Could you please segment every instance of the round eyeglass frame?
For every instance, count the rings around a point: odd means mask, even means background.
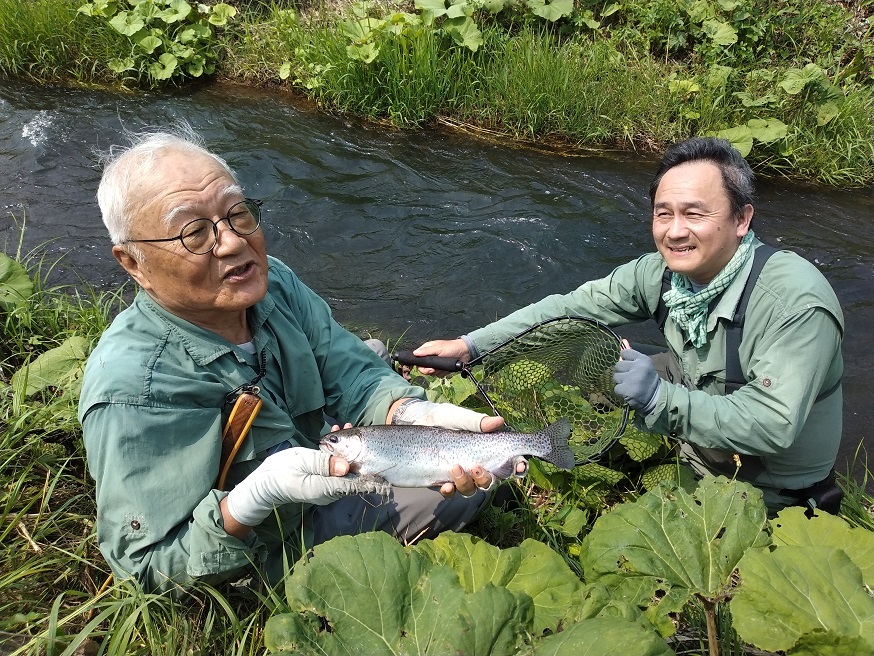
[[[257,231],[260,226],[261,218],[261,207],[264,201],[259,199],[245,198],[231,206],[225,216],[214,221],[205,217],[194,219],[181,227],[180,234],[175,237],[155,239],[127,239],[119,243],[155,243],[180,241],[185,249],[194,255],[208,254],[213,250],[218,241],[218,224],[223,221],[227,221],[230,228],[235,234],[245,237]],[[185,243],[186,232],[192,224],[206,222],[212,227],[213,238],[209,248],[202,250],[194,250]],[[254,217],[256,222],[253,229],[246,231],[237,230],[233,223],[233,217],[234,209],[244,204],[248,212]]]

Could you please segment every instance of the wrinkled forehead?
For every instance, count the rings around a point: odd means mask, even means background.
[[[182,217],[197,218],[205,214],[222,213],[227,209],[224,205],[231,200],[242,200],[242,190],[232,174],[220,161],[208,154],[198,151],[168,147],[154,153],[140,164],[136,175],[131,176],[131,197],[141,209],[148,209],[148,214],[155,219],[166,224],[173,223]]]

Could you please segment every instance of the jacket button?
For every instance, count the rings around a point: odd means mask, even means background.
[[[767,388],[771,386],[772,382],[770,378],[764,378],[762,381],[762,385]]]
[[[141,526],[140,522],[136,520],[134,520],[130,522],[130,527],[134,530],[139,530]]]

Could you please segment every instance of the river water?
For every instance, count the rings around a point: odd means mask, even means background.
[[[269,252],[290,264],[303,281],[329,301],[339,321],[356,330],[415,345],[428,338],[457,336],[551,293],[565,292],[653,248],[649,230],[647,189],[656,161],[630,152],[571,157],[489,143],[445,130],[409,133],[321,114],[284,95],[230,86],[211,86],[177,93],[125,95],[0,82],[0,241],[7,253],[14,254],[25,218],[24,249],[42,248],[48,261],[63,258],[55,276],[59,282],[87,281],[101,289],[112,289],[126,280],[113,258],[94,198],[100,174],[97,152],[119,142],[121,131],[164,126],[184,117],[237,172],[248,196],[262,198]],[[754,229],[766,242],[796,251],[818,265],[835,289],[845,311],[845,433],[838,465],[845,470],[862,440],[874,460],[874,357],[870,343],[874,312],[874,189],[838,191],[766,179],[761,180]],[[657,331],[637,327],[620,332],[643,341],[657,340]]]

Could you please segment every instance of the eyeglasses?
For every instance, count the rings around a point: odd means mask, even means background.
[[[190,252],[194,254],[205,254],[212,251],[218,241],[218,224],[222,221],[227,221],[231,230],[239,236],[246,236],[252,234],[258,229],[260,224],[262,200],[247,198],[231,206],[226,216],[214,222],[210,219],[204,218],[195,219],[185,224],[177,237],[158,239],[131,239],[125,240],[120,243],[147,243],[181,241],[183,246]]]

